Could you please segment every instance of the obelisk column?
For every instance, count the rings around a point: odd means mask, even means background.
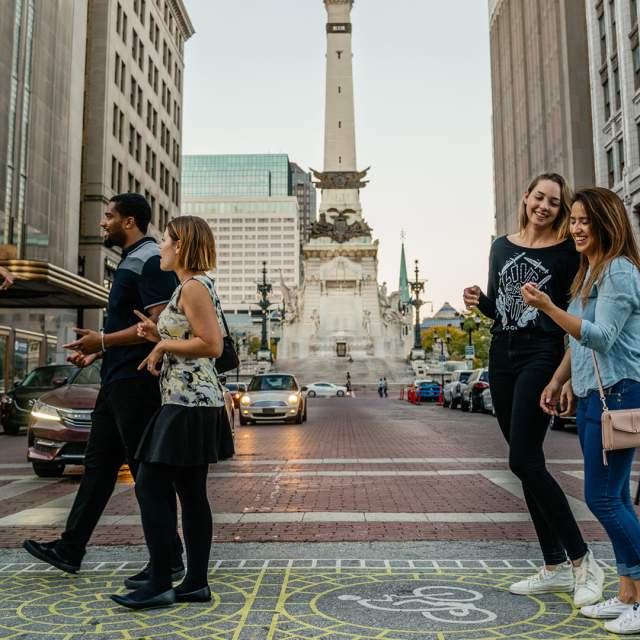
[[[326,28],[327,35],[325,131],[324,171],[356,171],[355,127],[352,58],[352,26],[350,16],[354,0],[324,0],[328,16]]]

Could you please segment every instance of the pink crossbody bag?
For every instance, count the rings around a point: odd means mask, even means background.
[[[601,421],[603,459],[604,465],[608,465],[607,455],[608,451],[640,447],[640,408],[609,410],[606,403],[606,399],[599,368],[595,354],[592,350],[593,361],[603,410]]]

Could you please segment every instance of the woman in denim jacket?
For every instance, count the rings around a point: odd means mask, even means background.
[[[594,605],[583,607],[580,611],[587,617],[609,619],[605,626],[609,632],[627,634],[640,632],[640,523],[633,507],[629,487],[630,475],[635,449],[616,450],[608,453],[608,465],[604,465],[601,434],[601,405],[592,357],[592,349],[598,361],[609,410],[640,408],[640,256],[623,203],[615,193],[603,188],[590,188],[576,193],[571,211],[570,230],[581,256],[581,266],[572,287],[572,302],[566,312],[555,306],[549,298],[532,284],[527,284],[521,289],[526,303],[542,310],[570,334],[570,349],[541,397],[541,405],[549,413],[557,413],[558,404],[567,414],[571,409],[574,394],[578,398],[577,425],[585,462],[585,497],[588,505],[607,532],[614,549],[620,581],[618,596]],[[564,385],[571,377],[571,385]]]

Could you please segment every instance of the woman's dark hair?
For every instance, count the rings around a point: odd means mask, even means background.
[[[125,193],[113,196],[109,201],[115,203],[115,210],[119,213],[122,218],[131,217],[135,220],[136,225],[142,233],[146,233],[151,219],[151,209],[149,204],[145,198],[141,195],[136,193]]]
[[[582,254],[579,269],[571,289],[572,298],[580,297],[584,306],[594,284],[599,282],[611,261],[618,257],[625,257],[640,270],[640,255],[624,204],[618,195],[609,189],[598,187],[579,190],[574,197],[574,203],[581,203],[588,218],[591,229],[590,233],[594,240],[597,259],[589,270],[589,260]]]

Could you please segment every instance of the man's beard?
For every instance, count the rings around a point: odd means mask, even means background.
[[[115,246],[122,247],[125,239],[124,234],[121,230],[110,233],[104,237],[103,241],[103,245],[108,248],[111,248]]]

